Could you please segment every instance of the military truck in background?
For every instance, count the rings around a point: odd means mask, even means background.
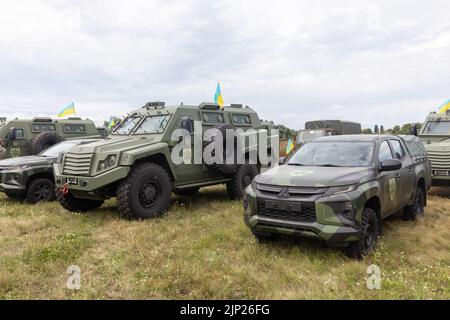
[[[297,136],[297,144],[301,145],[320,137],[327,136],[341,135],[356,134],[361,134],[362,132],[361,124],[355,122],[336,120],[317,120],[313,121],[309,121],[305,123],[305,130],[300,130]]]
[[[72,147],[55,165],[54,169],[58,200],[63,207],[70,211],[83,212],[99,208],[106,199],[116,196],[120,214],[127,218],[143,219],[159,216],[167,210],[171,203],[172,192],[178,195],[194,195],[201,187],[226,183],[228,197],[235,199],[240,197],[264,164],[258,156],[257,163],[233,164],[207,163],[196,164],[195,159],[196,139],[195,124],[201,124],[201,135],[212,132],[211,138],[215,137],[214,133],[221,132],[225,138],[226,129],[255,129],[254,132],[266,131],[269,142],[271,138],[270,122],[262,123],[254,109],[240,105],[226,106],[222,108],[217,104],[205,103],[195,106],[180,105],[167,106],[162,102],[153,102],[131,112],[114,130],[106,139],[86,145]],[[172,133],[178,129],[184,129],[193,136],[191,149],[183,151],[184,163],[176,164],[172,161],[172,150],[181,142],[172,140]],[[209,143],[204,141],[200,146],[203,152]],[[268,143],[268,151],[270,155],[270,143]]]
[[[67,119],[56,120],[46,117],[36,117],[32,119],[14,119],[4,124],[0,129],[0,145],[3,149],[0,155],[0,159],[32,155],[36,155],[53,145],[62,141],[67,140],[85,138],[102,138],[106,136],[106,131],[102,128],[97,128],[92,120],[83,120],[77,117],[71,117]]]
[[[446,187],[450,187],[450,109],[445,113],[439,113],[433,112],[428,115],[420,130],[413,129],[413,134],[416,134],[420,138],[424,145],[431,163],[432,169],[432,182],[433,186]]]

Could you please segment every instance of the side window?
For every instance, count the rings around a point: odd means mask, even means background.
[[[32,129],[33,127],[33,132],[42,132],[55,131],[55,126],[52,124],[33,124]]]
[[[233,124],[238,125],[249,125],[251,124],[251,120],[249,115],[245,114],[233,114],[232,117]]]
[[[202,115],[202,119],[204,123],[211,124],[216,124],[223,123],[224,121],[224,119],[222,113],[210,112],[203,112]]]
[[[391,139],[390,141],[393,148],[394,155],[396,159],[401,160],[404,158],[405,154],[405,153],[401,144],[400,141]]]
[[[378,158],[379,156],[379,161],[380,163],[388,159],[393,159],[393,156],[391,150],[387,141],[383,141],[381,145],[380,146],[379,153]]]
[[[81,133],[86,131],[86,129],[84,125],[72,124],[65,124],[64,127],[64,131],[67,133]]]
[[[16,139],[21,139],[25,138],[24,129],[16,129]]]

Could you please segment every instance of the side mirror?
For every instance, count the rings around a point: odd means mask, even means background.
[[[285,164],[287,159],[285,158],[287,157],[280,157],[279,160],[279,165],[284,165]]]
[[[181,128],[186,130],[192,134],[194,130],[193,123],[193,121],[188,117],[183,117],[181,121]]]
[[[16,129],[14,128],[10,128],[8,132],[8,136],[9,140],[16,140]]]
[[[400,170],[402,167],[402,163],[400,160],[394,159],[386,159],[388,160],[384,160],[381,164],[381,171],[393,171]]]

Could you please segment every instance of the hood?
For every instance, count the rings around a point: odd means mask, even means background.
[[[357,167],[321,167],[305,166],[283,165],[269,170],[262,174],[258,175],[255,179],[257,183],[287,186],[312,187],[329,187],[342,186],[366,182],[372,178],[373,174],[373,168]]]
[[[51,164],[55,162],[56,162],[56,158],[52,157],[32,156],[22,156],[24,157],[11,158],[5,159],[0,161],[0,167],[2,168],[15,166],[28,165],[44,165]]]
[[[117,136],[111,135],[104,139],[91,143],[84,145],[80,145],[72,147],[68,152],[75,153],[116,153],[123,152],[151,144],[156,143],[161,141],[162,135],[158,135],[132,136]]]

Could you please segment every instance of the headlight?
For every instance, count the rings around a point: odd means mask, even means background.
[[[103,161],[99,161],[97,168],[97,171],[102,171],[108,168],[114,167],[116,165],[118,156],[116,155],[108,155]]]
[[[329,196],[336,195],[353,191],[357,189],[359,185],[357,184],[353,185],[350,185],[337,187],[333,187],[329,188],[327,192],[323,195],[325,196]]]

